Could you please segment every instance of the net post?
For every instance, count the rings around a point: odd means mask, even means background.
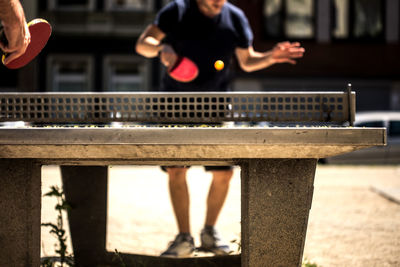
[[[348,83],[346,91],[347,92],[348,102],[348,118],[349,124],[350,126],[354,126],[353,111],[352,91],[352,87],[351,83]]]

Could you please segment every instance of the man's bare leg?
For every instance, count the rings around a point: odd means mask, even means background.
[[[167,172],[169,176],[169,185],[170,197],[176,219],[177,221],[179,233],[190,233],[189,207],[190,202],[188,188],[186,180],[186,173],[188,169],[183,167],[168,167]]]
[[[218,171],[212,171],[213,179],[209,191],[207,199],[207,211],[205,223],[206,226],[213,226],[215,225],[226,198],[229,188],[230,181],[233,174],[233,170],[220,170]]]
[[[169,176],[169,184],[170,196],[179,231],[178,235],[176,235],[175,240],[171,242],[167,250],[162,253],[161,256],[166,257],[183,257],[191,255],[195,249],[194,242],[193,238],[190,233],[189,206],[189,196],[188,187],[186,181],[186,176],[187,168],[181,167],[170,167],[166,169]]]
[[[207,201],[207,212],[206,216],[205,225],[201,232],[201,248],[207,251],[210,251],[217,255],[224,255],[228,254],[230,250],[228,245],[224,244],[219,237],[217,232],[214,226],[217,220],[226,198],[228,192],[230,181],[234,170],[220,170],[218,171],[213,171],[213,179],[210,187],[208,196]]]

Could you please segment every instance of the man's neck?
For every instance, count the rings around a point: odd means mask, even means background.
[[[207,17],[212,18],[218,15],[219,14],[214,14],[206,4],[203,4],[205,3],[201,0],[196,0],[197,5],[200,12]]]

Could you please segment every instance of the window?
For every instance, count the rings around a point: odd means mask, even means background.
[[[349,35],[349,10],[348,6],[349,2],[348,0],[334,0],[333,3],[334,3],[332,7],[332,13],[334,17],[332,18],[334,22],[333,25],[333,34],[332,32],[333,37],[340,39],[341,38],[347,38]]]
[[[104,75],[103,90],[106,91],[148,91],[147,74],[149,73],[147,61],[146,61],[139,57],[135,56],[128,56],[109,56],[105,58],[103,68]]]
[[[298,0],[294,1],[288,0],[265,0],[263,13],[264,17],[264,28],[267,36],[276,38],[283,37],[301,39],[308,39],[314,37],[314,0]]]
[[[53,55],[49,56],[47,66],[47,91],[77,92],[80,91],[91,91],[93,86],[93,64],[91,56],[69,55]]]
[[[385,31],[384,27],[392,27],[396,31],[398,26],[389,25],[385,25],[384,21],[385,17],[385,9],[387,1],[375,0],[328,0],[324,1],[306,0],[264,0],[263,5],[264,30],[267,38],[309,39],[317,37],[325,36],[328,40],[332,38],[337,40],[339,39],[366,40],[383,40]],[[399,8],[395,3],[390,2],[395,9]],[[393,16],[397,18],[395,11]],[[318,33],[315,32],[318,28]]]
[[[313,4],[314,4],[313,0],[298,0],[296,1],[287,1],[286,12],[285,32],[287,37],[300,38],[310,38],[314,36],[314,27],[313,23],[314,15],[314,8]]]
[[[69,10],[73,11],[76,10],[94,10],[95,4],[95,0],[47,0],[48,2],[48,6],[50,10]]]
[[[150,11],[152,8],[152,3],[155,1],[147,0],[106,0],[106,9],[109,10],[115,10],[120,11],[129,10],[146,11]]]
[[[353,32],[355,38],[369,37],[373,38],[379,36],[382,32],[383,27],[382,16],[382,9],[381,0],[354,0],[354,17]]]
[[[376,39],[383,38],[383,19],[384,1],[378,0],[334,0],[332,5],[333,25],[333,29],[332,36],[337,39]]]
[[[267,35],[271,37],[279,37],[282,33],[283,29],[282,14],[283,16],[282,5],[282,1],[280,0],[268,0],[270,1],[265,1],[264,6],[264,24],[266,32]]]

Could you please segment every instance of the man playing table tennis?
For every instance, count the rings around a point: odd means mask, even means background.
[[[4,31],[8,41],[8,44],[6,45],[0,41],[0,49],[8,54],[7,58],[5,59],[4,64],[12,61],[22,55],[25,51],[29,44],[31,39],[30,34],[23,9],[19,1],[17,0],[0,0],[0,20],[3,26]]]
[[[233,55],[235,55],[241,68],[248,72],[259,70],[277,63],[285,63],[296,64],[295,59],[303,56],[304,50],[299,43],[291,43],[287,42],[279,43],[271,50],[262,53],[254,51],[252,44],[253,34],[247,19],[243,12],[238,8],[224,0],[176,0],[166,5],[157,15],[155,21],[145,29],[137,41],[136,50],[139,54],[149,58],[160,56],[162,64],[169,68],[174,65],[178,57],[186,57],[193,61],[198,67],[198,73],[192,81],[186,82],[177,81],[169,74],[164,75],[161,85],[161,90],[169,92],[218,91],[228,91],[230,79],[229,68]],[[186,180],[187,167],[164,167],[169,176],[169,187],[171,200],[178,226],[179,233],[162,256],[179,257],[190,255],[195,249],[190,229],[189,210],[189,195]],[[209,191],[207,201],[207,209],[204,228],[201,232],[201,248],[219,255],[223,255],[229,253],[229,247],[221,243],[215,228],[216,222],[228,192],[230,179],[233,173],[231,166],[210,166],[205,169],[212,172],[213,178]]]

